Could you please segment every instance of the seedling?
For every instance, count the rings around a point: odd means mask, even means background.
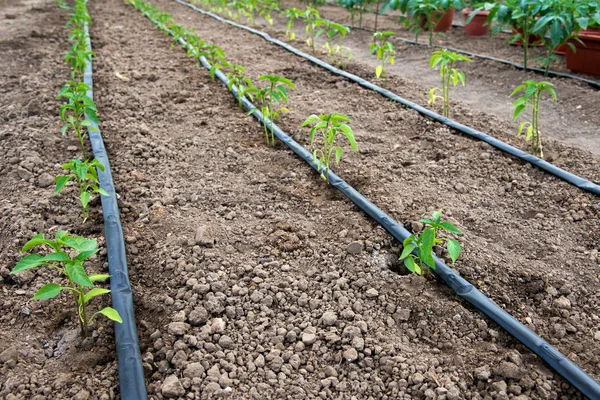
[[[68,51],[65,56],[65,61],[72,67],[73,71],[73,78],[78,81],[82,79],[84,70],[86,65],[91,59],[95,54],[91,51],[85,50],[85,41],[82,47],[81,42],[77,41],[73,43],[71,50]]]
[[[350,29],[343,25],[334,22],[326,21],[325,22],[326,44],[325,42],[324,47],[332,58],[336,66],[340,66],[343,64],[342,55],[342,47],[343,38],[349,33]],[[334,45],[333,41],[336,36],[338,36],[338,43]]]
[[[531,141],[531,153],[543,159],[543,153],[540,133],[539,128],[539,114],[540,98],[543,92],[548,92],[553,98],[557,102],[557,96],[552,84],[545,81],[538,82],[533,80],[528,80],[519,86],[512,92],[511,97],[519,92],[524,91],[524,95],[516,99],[512,105],[514,109],[513,120],[516,120],[519,115],[530,105],[532,109],[532,115],[531,122],[527,121],[520,123],[517,136],[521,136],[526,126],[526,142]]]
[[[198,53],[198,56],[205,56],[210,64],[211,66],[209,73],[214,82],[215,78],[216,70],[221,70],[231,65],[225,60],[225,54],[223,50],[219,46],[215,45],[205,45],[204,50]]]
[[[448,118],[449,112],[449,105],[450,101],[449,94],[449,90],[451,83],[455,88],[459,82],[465,87],[465,77],[464,73],[457,70],[454,66],[456,62],[461,61],[472,62],[469,58],[457,54],[457,53],[442,49],[434,52],[430,60],[430,68],[435,69],[437,65],[440,65],[440,74],[442,82],[442,88],[431,88],[429,92],[429,104],[435,104],[436,99],[443,99],[443,115]],[[440,95],[436,95],[436,91],[442,94]]]
[[[90,215],[89,208],[89,203],[92,193],[96,193],[107,196],[108,194],[100,185],[96,168],[104,172],[104,166],[96,159],[89,161],[82,161],[79,159],[74,159],[66,163],[61,167],[65,170],[70,171],[68,175],[61,175],[56,177],[56,186],[55,193],[59,194],[68,182],[72,179],[76,181],[79,189],[80,196],[80,200],[82,207],[83,222],[85,222]]]
[[[245,91],[249,88],[253,87],[253,83],[249,78],[245,76],[245,69],[240,65],[231,65],[231,72],[227,76],[229,81],[228,85],[228,89],[231,91],[234,85],[237,89],[238,95],[238,100],[239,106],[243,109],[242,99]]]
[[[312,54],[315,55],[315,42],[320,33],[318,30],[319,26],[323,25],[326,22],[322,20],[321,21],[319,13],[316,9],[307,7],[304,13],[305,24],[306,24],[305,30],[307,38],[306,41],[307,45],[312,48]]]
[[[22,258],[11,272],[12,275],[26,270],[44,266],[48,266],[57,270],[63,276],[67,278],[68,285],[64,286],[54,283],[48,283],[41,287],[34,295],[33,300],[42,300],[55,298],[63,290],[71,291],[75,300],[82,338],[88,337],[88,327],[97,315],[102,315],[115,322],[122,323],[122,319],[117,311],[111,307],[105,307],[88,317],[87,306],[90,300],[104,294],[110,293],[109,289],[94,287],[95,283],[107,280],[111,275],[103,274],[87,274],[84,267],[84,262],[98,252],[97,241],[88,239],[78,236],[71,236],[65,231],[58,231],[55,236],[55,240],[46,239],[43,234],[37,234],[23,246],[21,251],[24,252],[38,246],[49,246],[51,250],[50,254],[44,255],[37,253],[27,255]]]
[[[275,2],[271,0],[263,0],[260,4],[261,6],[260,15],[264,17],[271,27],[273,26],[273,22],[272,13],[278,10],[278,4]]]
[[[68,99],[68,102],[60,106],[60,117],[64,124],[61,130],[63,136],[70,130],[74,131],[80,142],[83,158],[86,158],[86,154],[84,140],[86,132],[83,128],[92,129],[90,121],[98,125],[97,109],[94,102],[86,93],[90,88],[87,84],[77,81],[68,81],[66,86],[61,89],[57,97]],[[89,120],[85,120],[86,114]]]
[[[385,71],[385,62],[387,61],[393,65],[395,60],[394,56],[395,52],[393,44],[389,41],[385,39],[395,34],[394,32],[389,31],[385,32],[375,32],[373,41],[370,45],[370,52],[376,54],[378,60],[381,60],[381,65],[376,67],[375,72],[377,78],[383,77],[383,85],[385,88],[387,75]]]
[[[279,111],[289,111],[286,107],[280,107],[278,111],[274,107],[277,103],[288,102],[286,87],[296,90],[295,86],[289,79],[275,75],[263,75],[259,77],[259,81],[263,80],[268,81],[268,85],[264,88],[260,89],[256,87],[251,87],[245,90],[244,94],[254,95],[260,104],[260,110],[264,117],[268,118],[271,122],[271,135],[270,140],[267,125],[263,123],[267,145],[274,145],[275,141],[274,132],[274,120],[279,117]],[[259,108],[253,108],[249,113],[254,113]]]
[[[310,143],[312,147],[315,142],[317,132],[321,132],[323,141],[322,148],[313,150],[313,161],[318,164],[318,170],[321,174],[321,177],[328,182],[331,158],[335,153],[335,164],[338,165],[341,159],[343,151],[342,147],[336,145],[335,141],[338,134],[343,134],[347,139],[351,147],[354,151],[358,151],[358,147],[352,130],[347,124],[351,119],[343,114],[331,113],[333,114],[312,115],[307,118],[301,126],[302,127],[314,124],[310,131]],[[323,166],[326,168],[323,172]]]
[[[290,8],[286,10],[285,15],[287,17],[286,30],[286,36],[290,41],[294,41],[296,37],[294,30],[295,21],[303,17],[303,14],[301,10],[297,8]]]
[[[414,234],[405,239],[403,243],[404,248],[399,260],[404,260],[404,264],[408,270],[419,275],[429,275],[431,269],[435,269],[435,262],[433,256],[433,246],[437,244],[443,245],[445,242],[449,256],[454,264],[460,255],[461,248],[459,243],[456,239],[442,238],[437,237],[439,231],[446,231],[458,235],[463,234],[454,225],[449,222],[441,220],[441,210],[432,212],[431,218],[424,218],[419,221],[427,226],[421,234],[417,236]],[[416,250],[416,255],[412,253]]]
[[[250,22],[252,27],[256,27],[255,18],[255,14],[258,10],[258,5],[256,0],[244,0],[245,4],[245,8],[241,11],[246,18],[248,22]]]

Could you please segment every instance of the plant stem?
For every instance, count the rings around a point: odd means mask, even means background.
[[[379,10],[380,0],[378,0],[376,4],[375,22],[375,26],[374,30],[377,31],[378,21]]]

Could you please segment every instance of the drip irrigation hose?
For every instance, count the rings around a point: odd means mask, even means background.
[[[485,314],[530,349],[547,363],[575,387],[591,399],[600,399],[600,384],[565,356],[501,308],[434,255],[436,269],[432,271],[460,296]],[[341,192],[364,212],[375,220],[397,240],[402,242],[412,234],[329,169],[328,173],[329,184]],[[276,137],[284,143],[297,155],[319,173],[326,173],[325,169],[314,162],[312,154],[283,131],[275,124],[263,115],[246,97],[242,96],[242,104],[248,110],[256,110],[251,114],[269,129],[273,131]],[[228,88],[229,80],[220,70],[215,70],[215,76]],[[144,15],[161,29],[172,35],[171,31],[163,25],[152,19],[150,15],[142,11]],[[211,66],[204,56],[198,58],[205,68],[211,71]],[[178,38],[179,43],[186,49],[191,49],[183,38]],[[239,99],[237,88],[233,85],[231,91],[235,98]]]
[[[109,272],[112,303],[113,308],[117,310],[123,322],[114,324],[115,338],[115,344],[117,355],[121,398],[125,400],[146,400],[147,396],[138,337],[136,327],[132,294],[129,278],[125,247],[116,194],[109,161],[105,146],[98,125],[86,116],[86,120],[91,124],[88,128],[88,133],[95,158],[105,167],[104,171],[97,169],[100,185],[108,194],[101,197]],[[88,61],[84,71],[84,81],[90,88],[86,95],[93,99],[92,61]],[[85,26],[86,42],[86,51],[92,51],[87,22]]]
[[[478,54],[463,50],[450,47],[433,44],[432,47],[428,44],[405,38],[396,35],[395,38],[406,43],[423,46],[447,49],[454,52],[485,60],[497,62],[522,70],[535,72],[546,76],[546,70],[542,68],[532,67],[525,68],[524,65],[507,60],[485,55]],[[571,74],[548,70],[547,76],[559,78],[565,78],[579,81],[587,84],[597,89],[600,89],[600,81],[596,81],[591,79],[585,78]],[[362,30],[370,32],[374,32],[374,30],[363,27],[356,27],[348,26],[349,28]],[[464,24],[453,23],[452,27],[460,27],[464,28]],[[503,30],[500,32],[507,34],[513,34],[513,32],[507,30]],[[344,8],[332,3],[328,3],[329,5]],[[386,16],[391,16],[380,12],[379,15]]]
[[[344,77],[362,86],[372,90],[388,98],[414,110],[425,116],[455,129],[467,135],[483,141],[498,149],[503,151],[529,163],[580,188],[600,196],[600,185],[566,171],[550,163],[491,136],[436,113],[411,101],[404,99],[390,91],[348,72],[339,69],[317,58],[303,52],[286,43],[273,38],[266,33],[220,17],[212,13],[199,8],[182,0],[173,0],[178,3],[219,21],[245,30],[260,36],[268,42],[275,44],[300,57],[304,58],[333,73]]]

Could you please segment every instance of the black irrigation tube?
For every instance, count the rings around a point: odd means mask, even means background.
[[[501,308],[434,255],[436,267],[434,273],[440,278],[461,297],[466,300],[489,317],[546,362],[575,387],[591,399],[600,399],[600,384],[565,356]],[[364,212],[374,219],[392,235],[397,240],[401,242],[411,235],[405,228],[372,203],[336,174],[329,170],[328,177],[330,185],[337,189],[360,208]],[[297,155],[318,172],[323,172],[313,160],[313,155],[283,131],[275,124],[261,114],[247,98],[242,97],[242,103],[247,110],[255,110],[252,115],[268,128],[273,130],[275,136],[284,143]],[[216,70],[215,76],[228,88],[228,78],[220,70]],[[146,12],[142,13],[160,28],[172,35],[171,31],[163,25],[154,20]],[[200,61],[204,67],[210,70],[211,66],[204,57],[199,57]],[[189,45],[180,37],[178,42],[187,49]],[[235,98],[240,97],[234,85],[231,91]]]
[[[240,28],[260,36],[265,40],[279,46],[296,55],[306,59],[335,74],[342,76],[362,86],[377,92],[382,95],[405,106],[415,110],[423,115],[453,128],[465,134],[483,141],[503,151],[529,163],[582,189],[600,196],[600,186],[588,180],[573,174],[535,156],[512,146],[484,133],[469,127],[458,122],[440,115],[428,109],[401,97],[388,90],[383,88],[346,71],[340,70],[321,60],[305,53],[284,42],[273,38],[266,33],[223,18],[194,6],[182,0],[173,0],[178,3],[224,23]]]
[[[426,43],[422,43],[415,40],[404,38],[396,35],[395,38],[406,43],[415,45],[439,48],[443,48],[458,53],[463,54],[467,56],[500,63],[514,67],[521,70],[530,71],[545,75],[546,73],[545,69],[534,67],[525,67],[524,65],[507,60],[485,55],[474,53],[460,49],[444,46],[434,44],[430,46]],[[600,89],[600,81],[597,81],[570,74],[549,70],[547,75],[551,77],[573,79],[585,83],[597,89]],[[348,27],[352,29],[358,29],[370,32],[375,32],[371,29],[362,27]],[[452,23],[452,27],[464,27],[464,25]],[[512,32],[503,30],[502,33],[512,34]],[[328,4],[342,8],[344,8],[333,4]],[[391,16],[379,13],[382,16]]]
[[[125,247],[116,194],[108,157],[104,143],[98,125],[86,116],[86,120],[92,125],[87,130],[95,158],[105,167],[104,171],[98,170],[98,177],[101,187],[107,192],[109,196],[101,196],[102,209],[104,221],[104,232],[106,243],[111,292],[112,304],[122,318],[123,323],[114,323],[115,339],[115,344],[117,355],[121,398],[125,400],[142,400],[147,399],[147,395],[135,319],[132,292],[129,279]],[[90,88],[87,92],[88,96],[93,99],[93,76],[92,61],[86,64],[84,72],[84,81]],[[92,51],[87,22],[85,26],[87,51]]]

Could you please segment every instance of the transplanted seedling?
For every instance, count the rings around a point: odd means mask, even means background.
[[[343,68],[344,55],[344,49],[348,49],[342,46],[343,38],[349,33],[350,29],[343,25],[333,22],[325,21],[325,26],[326,42],[324,47],[332,58],[334,63],[338,67]],[[337,44],[333,41],[336,36],[338,37],[338,42]],[[350,51],[348,59],[351,57],[352,53]]]
[[[354,151],[358,151],[358,148],[353,131],[347,124],[351,119],[343,114],[331,113],[333,114],[312,115],[307,118],[301,126],[302,127],[314,124],[310,131],[310,142],[312,147],[316,139],[317,132],[321,132],[323,141],[321,150],[317,148],[313,150],[313,161],[318,164],[318,169],[321,173],[321,177],[328,183],[331,157],[335,154],[335,164],[338,165],[342,156],[343,148],[335,144],[336,137],[342,133],[347,139],[351,147]]]
[[[307,45],[311,47],[313,56],[315,53],[315,43],[316,39],[322,31],[317,30],[321,25],[325,24],[325,21],[321,19],[319,13],[315,8],[307,7],[304,13],[304,19],[306,24],[305,31],[307,37],[306,41]]]
[[[557,96],[552,84],[545,81],[538,82],[533,80],[528,80],[519,86],[512,92],[511,97],[519,92],[524,91],[524,95],[516,99],[512,105],[514,109],[513,120],[516,120],[519,115],[530,105],[532,109],[532,115],[531,122],[527,121],[520,123],[517,136],[520,136],[526,127],[526,141],[531,141],[531,153],[543,159],[543,153],[540,133],[539,128],[539,114],[540,98],[543,92],[548,92],[553,98],[557,102]]]
[[[211,66],[209,72],[212,79],[215,80],[215,75],[217,70],[223,70],[231,65],[226,61],[224,52],[219,46],[215,45],[205,45],[203,51],[199,52],[197,56],[202,56],[206,57]]]
[[[92,193],[108,196],[108,194],[100,185],[96,168],[104,172],[104,166],[96,159],[89,161],[82,161],[79,159],[75,159],[63,164],[62,169],[69,171],[69,175],[61,175],[56,177],[56,186],[55,193],[59,194],[70,180],[75,180],[78,185],[82,207],[83,222],[85,222],[90,215],[89,208],[89,203]]]
[[[238,101],[239,105],[243,110],[243,105],[242,100],[244,93],[247,89],[253,87],[253,84],[250,78],[246,77],[246,72],[244,68],[240,65],[231,65],[231,72],[228,73],[227,77],[229,80],[228,84],[228,88],[231,92],[235,84],[238,94]]]
[[[63,136],[70,130],[74,131],[80,141],[83,157],[86,158],[86,153],[84,144],[84,140],[86,132],[83,128],[92,129],[89,121],[85,120],[86,114],[88,119],[98,125],[97,109],[94,102],[86,93],[90,88],[86,83],[75,81],[68,81],[66,86],[61,89],[57,97],[68,99],[68,102],[60,106],[60,118],[65,123],[61,130]]]
[[[291,41],[295,40],[296,36],[294,32],[294,26],[296,20],[301,18],[305,15],[300,9],[296,8],[290,8],[285,11],[285,15],[287,19],[286,28],[286,37]]]
[[[244,94],[254,95],[260,104],[260,109],[256,108],[250,110],[250,114],[260,110],[264,117],[268,118],[271,122],[271,135],[269,140],[269,134],[267,124],[263,124],[264,128],[267,145],[275,145],[274,126],[274,120],[279,117],[279,111],[289,111],[286,107],[280,107],[278,111],[274,106],[278,103],[288,102],[286,86],[292,89],[296,89],[295,85],[289,79],[275,75],[261,75],[258,80],[261,81],[267,81],[268,85],[264,88],[251,87],[245,90]]]
[[[72,67],[73,71],[73,76],[74,80],[82,80],[83,74],[85,67],[91,60],[91,58],[96,55],[91,51],[85,49],[85,40],[83,43],[80,41],[76,41],[72,44],[72,48],[66,53],[65,57],[65,61]]]
[[[39,246],[50,246],[51,252],[46,255],[36,253],[27,255],[22,258],[11,272],[13,274],[42,266],[48,266],[53,268],[66,278],[68,283],[64,286],[56,283],[48,283],[41,287],[34,295],[33,300],[42,300],[54,298],[64,290],[70,291],[75,301],[82,337],[87,337],[89,325],[97,315],[102,314],[114,322],[123,323],[118,311],[110,307],[105,307],[88,317],[87,308],[89,301],[98,296],[110,293],[109,289],[94,287],[94,283],[107,280],[111,275],[103,274],[87,274],[83,265],[85,261],[98,252],[97,241],[88,239],[78,236],[71,236],[65,231],[57,231],[54,240],[46,239],[43,234],[37,234],[23,246],[21,251],[25,252],[32,248]]]
[[[441,210],[432,212],[431,218],[424,218],[419,221],[428,226],[418,237],[414,234],[405,239],[403,243],[404,248],[399,260],[404,260],[404,264],[408,270],[419,275],[428,275],[431,269],[435,269],[435,264],[433,256],[433,246],[437,244],[445,244],[449,255],[453,264],[458,259],[461,249],[459,242],[455,239],[441,238],[437,236],[440,230],[446,231],[458,235],[463,234],[454,225],[449,222],[440,220],[442,215]],[[415,250],[417,254],[412,254]]]
[[[472,62],[469,58],[447,50],[443,49],[434,52],[430,60],[430,66],[433,70],[440,64],[440,74],[442,82],[442,88],[431,88],[429,92],[429,104],[434,104],[436,99],[442,99],[443,103],[443,115],[448,118],[449,112],[449,105],[450,101],[449,94],[449,90],[451,83],[455,88],[459,82],[465,87],[465,74],[454,68],[454,64],[458,61]],[[436,91],[442,94],[437,96]]]
[[[370,51],[376,55],[378,60],[381,60],[381,65],[376,67],[375,72],[377,78],[383,77],[383,87],[386,87],[386,78],[385,65],[386,61],[393,65],[395,60],[394,56],[395,52],[393,44],[385,39],[395,34],[394,32],[388,31],[386,32],[375,32],[373,36],[374,37],[373,41],[370,45]]]

